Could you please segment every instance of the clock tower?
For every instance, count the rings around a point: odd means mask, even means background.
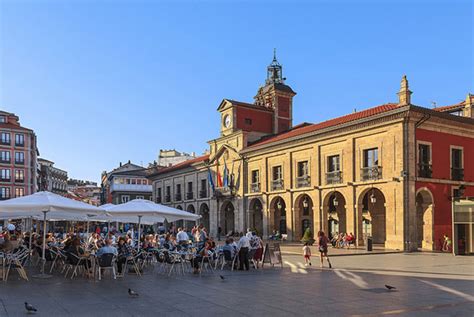
[[[278,61],[276,57],[276,50],[274,50],[274,54],[272,62],[267,68],[267,78],[265,82],[265,86],[259,88],[257,94],[254,98],[255,104],[273,110],[273,118],[272,123],[273,129],[272,133],[277,134],[288,130],[292,128],[292,102],[293,98],[296,94],[285,82],[286,78],[283,77],[282,70],[282,66]]]

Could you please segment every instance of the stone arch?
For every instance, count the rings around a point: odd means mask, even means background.
[[[209,206],[205,203],[200,204],[199,213],[201,216],[199,223],[203,225],[208,231],[209,233],[210,227],[210,215]]]
[[[249,228],[256,231],[258,235],[262,235],[263,233],[263,205],[262,201],[258,198],[254,198],[250,201],[249,206]]]
[[[298,240],[302,238],[307,227],[310,229],[313,236],[315,236],[314,225],[314,210],[313,206],[314,206],[313,202],[311,198],[308,194],[304,193],[296,198],[294,206],[295,216],[295,234],[294,239]]]
[[[324,230],[331,239],[334,235],[338,233],[348,233],[347,219],[347,215],[346,200],[344,196],[341,192],[337,191],[332,191],[327,194],[323,200],[323,232]]]
[[[419,189],[416,193],[415,199],[416,205],[416,235],[417,247],[422,249],[433,250],[434,242],[433,244],[434,216],[434,198],[431,192],[428,188],[424,187]]]
[[[286,208],[286,204],[283,198],[279,196],[273,198],[270,204],[270,232],[278,231],[282,234],[287,234],[287,220],[289,216]]]
[[[220,219],[222,231],[226,236],[230,231],[234,232],[235,230],[235,208],[233,204],[230,200],[226,200],[221,206],[221,219]]]
[[[364,190],[359,196],[358,201],[361,217],[359,221],[361,221],[362,233],[362,237],[364,240],[367,236],[371,236],[374,244],[385,244],[386,238],[386,207],[385,205],[386,201],[385,196],[381,190],[375,187],[371,187]]]
[[[186,228],[189,229],[193,229],[191,228],[195,225],[195,221],[185,221],[184,223]],[[193,204],[190,204],[186,207],[186,211],[194,214],[195,212],[195,208]]]

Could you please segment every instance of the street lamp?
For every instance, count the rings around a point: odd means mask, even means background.
[[[282,200],[278,200],[277,205],[277,209],[281,211],[282,207],[283,207],[281,201]]]
[[[306,209],[309,207],[309,204],[306,196],[303,201],[303,208]]]
[[[338,196],[334,195],[333,204],[336,208],[338,206],[338,202],[337,197]]]
[[[377,200],[376,199],[376,198],[373,192],[372,193],[370,197],[370,200],[372,204],[375,204]]]

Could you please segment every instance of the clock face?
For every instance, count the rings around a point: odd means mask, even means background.
[[[231,124],[231,120],[230,115],[226,115],[224,118],[224,126],[227,128],[229,128]]]

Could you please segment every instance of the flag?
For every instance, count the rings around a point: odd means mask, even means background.
[[[234,166],[235,161],[233,159],[232,164],[232,169],[230,175],[230,187],[233,188],[235,184]]]
[[[215,191],[215,186],[213,181],[212,174],[210,168],[208,168],[208,179],[210,186],[211,187],[213,192]]]
[[[216,173],[217,181],[217,187],[221,188],[222,186],[222,179],[219,171],[219,167],[217,163],[216,167],[217,169],[217,175]]]
[[[227,188],[229,184],[228,183],[228,171],[225,159],[224,157],[224,165],[223,184],[224,188]]]
[[[238,189],[240,185],[240,175],[241,165],[241,161],[239,164],[237,179],[236,182],[236,189]]]

